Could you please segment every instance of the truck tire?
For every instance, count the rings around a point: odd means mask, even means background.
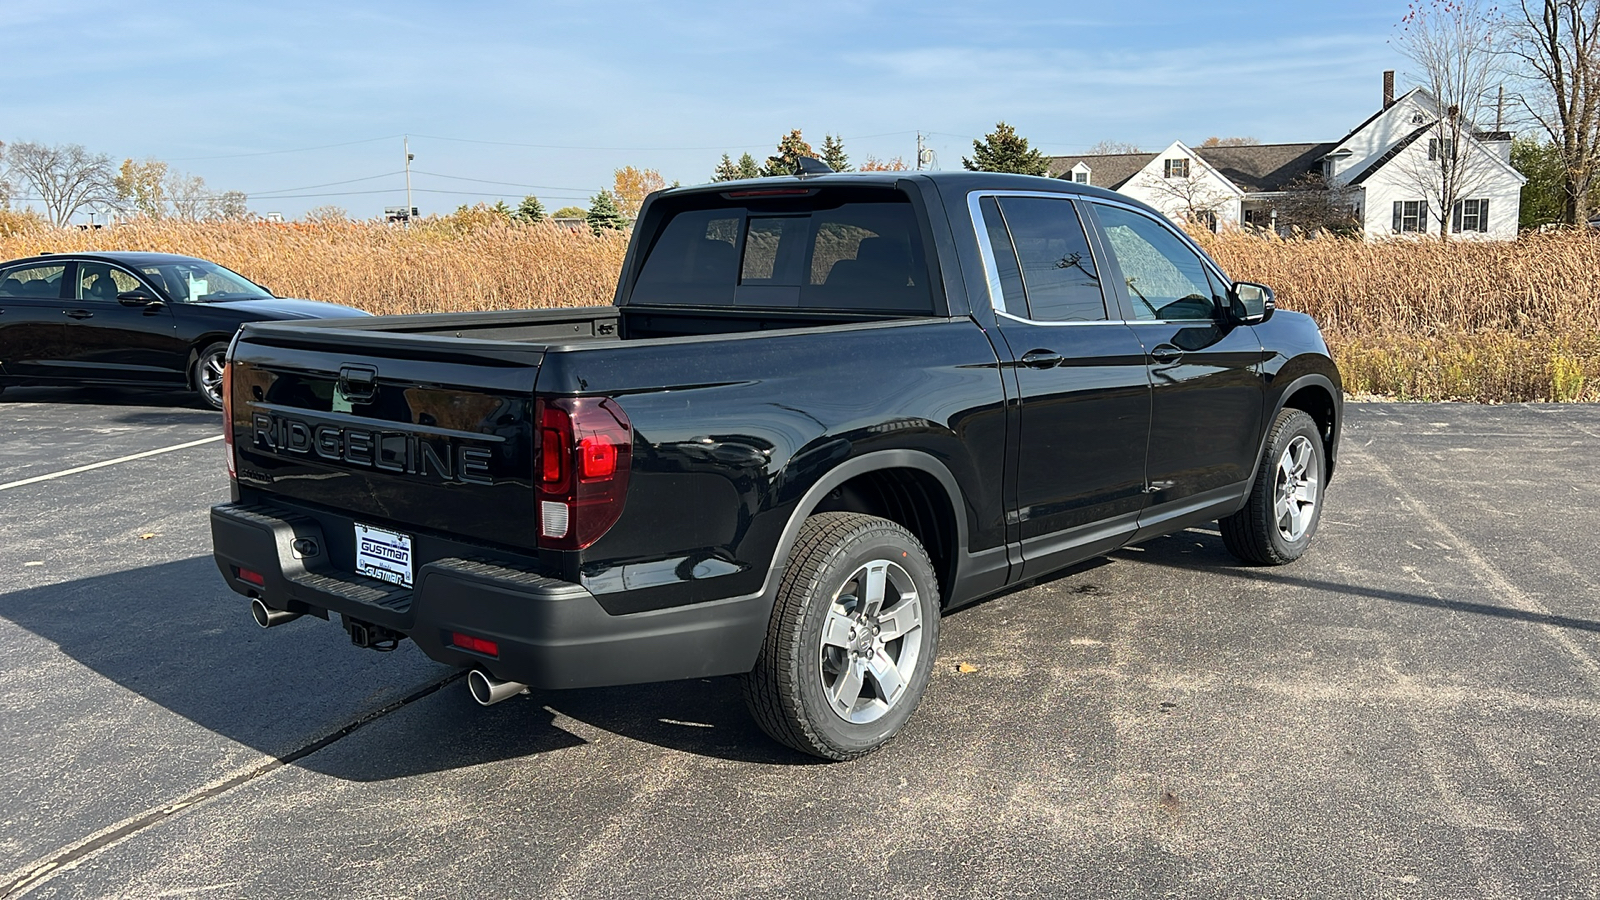
[[[829,512],[811,516],[803,524],[783,574],[764,643],[754,669],[744,677],[744,695],[756,723],[773,739],[797,750],[830,760],[850,760],[880,748],[898,733],[917,706],[930,678],[937,647],[940,607],[937,578],[923,545],[897,523],[857,513]]]
[[[225,365],[228,345],[225,341],[206,346],[196,357],[191,375],[193,384],[201,399],[214,409],[221,410],[223,406],[221,394],[222,384],[222,372]]]
[[[1242,510],[1219,521],[1221,535],[1229,552],[1244,562],[1263,565],[1282,565],[1298,559],[1308,548],[1320,519],[1326,470],[1322,440],[1317,425],[1307,413],[1297,409],[1283,409],[1274,421],[1249,499]]]

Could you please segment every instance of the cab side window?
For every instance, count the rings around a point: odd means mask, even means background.
[[[89,263],[85,262],[78,265],[78,292],[75,299],[116,302],[118,294],[141,286],[134,276],[127,272],[103,263]]]
[[[1096,210],[1112,253],[1122,271],[1134,317],[1143,320],[1208,320],[1215,318],[1217,303],[1213,290],[1213,283],[1199,257],[1165,226],[1144,215],[1117,207],[1098,205]]]
[[[998,206],[1020,273],[1020,280],[1026,296],[1027,319],[1045,322],[1104,321],[1107,317],[1099,274],[1075,206],[1070,200],[1039,197],[999,197]],[[987,225],[992,244],[998,242],[998,229],[992,224]],[[1020,306],[1014,306],[1007,289],[1007,307],[1015,314],[1020,314]],[[996,249],[997,258],[1007,255]],[[1002,283],[1007,273],[1002,265]]]
[[[7,269],[0,273],[0,298],[60,299],[61,295],[62,281],[66,266],[60,264],[48,265],[37,265]]]

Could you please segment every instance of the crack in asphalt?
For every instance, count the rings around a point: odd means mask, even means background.
[[[359,717],[340,728],[281,756],[274,757],[212,785],[190,793],[171,803],[144,812],[65,848],[25,869],[9,882],[0,885],[0,900],[21,896],[51,877],[132,836],[187,810],[322,750],[373,722],[431,695],[466,676],[466,670],[459,670],[442,679],[429,684],[394,702]]]

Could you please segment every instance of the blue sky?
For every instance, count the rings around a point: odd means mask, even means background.
[[[426,213],[533,192],[550,208],[586,201],[622,165],[658,168],[669,181],[704,182],[723,151],[765,158],[785,131],[799,127],[816,146],[826,131],[842,135],[851,158],[914,156],[916,130],[926,131],[941,168],[958,168],[971,143],[1003,118],[1047,153],[1080,152],[1103,138],[1135,142],[1149,150],[1213,135],[1250,135],[1267,142],[1337,139],[1380,103],[1382,69],[1406,69],[1390,42],[1404,2],[1204,4],[1155,0],[1089,4],[1015,2],[985,6],[944,3],[550,3],[333,0],[260,3],[74,0],[0,1],[6,74],[0,85],[0,140],[82,144],[114,158],[155,156],[205,179],[214,190],[246,190],[256,212],[280,211],[291,217],[327,203],[363,218],[404,202],[401,135],[412,135],[414,203]]]

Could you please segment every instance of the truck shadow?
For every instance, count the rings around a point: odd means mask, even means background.
[[[474,704],[457,671],[429,660],[408,642],[388,655],[353,648],[339,625],[308,617],[265,632],[252,622],[244,601],[223,586],[210,557],[197,557],[0,594],[0,616],[50,643],[95,674],[224,738],[314,771],[349,780],[385,780],[524,757],[582,745],[598,731],[690,753],[748,762],[791,764],[812,761],[771,742],[749,719],[734,678],[586,690],[538,692],[485,709]],[[122,693],[86,680],[75,698],[44,690],[20,698],[24,708],[8,712],[32,727],[71,729],[84,708],[121,702]],[[304,749],[366,719],[371,720],[313,753]],[[373,713],[396,705],[409,696],[417,698],[373,720]]]

